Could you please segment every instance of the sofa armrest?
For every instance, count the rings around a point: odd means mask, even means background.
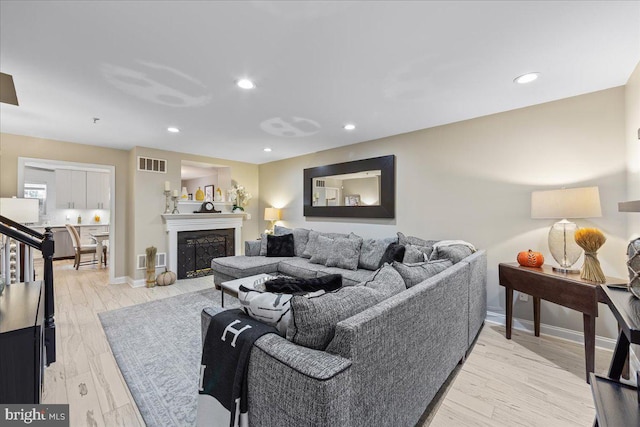
[[[297,345],[276,334],[268,334],[256,341],[255,345],[265,353],[288,367],[308,377],[319,380],[327,380],[348,369],[351,365],[351,361],[340,356],[327,353],[323,351],[316,350]]]
[[[341,427],[354,425],[351,418],[351,404],[353,397],[351,374],[351,362],[344,358],[321,351],[310,349],[296,345],[275,334],[268,334],[258,339],[251,352],[248,377],[249,391],[249,425],[253,427],[294,426],[311,426],[321,424],[328,427]]]
[[[259,239],[260,240],[255,240],[245,241],[245,256],[259,256],[260,254],[261,240]]]

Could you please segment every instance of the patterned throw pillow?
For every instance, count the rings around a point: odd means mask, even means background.
[[[413,264],[404,264],[400,262],[393,262],[392,267],[398,271],[404,280],[406,287],[409,288],[416,285],[429,278],[445,270],[453,265],[450,260],[439,260],[435,261],[424,262]]]
[[[338,238],[333,240],[327,261],[326,261],[325,265],[329,267],[335,267],[352,270],[357,270],[360,256],[360,250],[363,240],[361,237],[351,233],[348,238]]]
[[[276,328],[282,336],[285,336],[288,327],[291,320],[291,307],[290,302],[293,295],[265,292],[250,288],[242,285],[239,289],[238,296],[241,306],[245,313],[253,318]]]
[[[381,266],[380,261],[390,243],[397,243],[397,237],[388,237],[390,238],[378,239],[367,239],[362,242],[358,267],[363,269],[372,270],[376,270]]]
[[[312,263],[325,265],[328,259],[332,249],[333,240],[329,238],[319,234],[315,240],[316,244],[316,248],[314,252],[309,261]]]
[[[294,234],[286,234],[281,236],[273,235],[267,235],[267,257],[292,257],[295,255],[294,248]]]

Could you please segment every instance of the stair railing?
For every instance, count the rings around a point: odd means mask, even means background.
[[[44,234],[39,233],[4,216],[0,216],[0,234],[3,238],[2,265],[2,273],[6,278],[9,272],[9,240],[13,239],[25,245],[28,249],[25,253],[25,266],[24,270],[25,281],[33,280],[33,257],[32,248],[41,251],[44,261],[43,281],[44,285],[44,306],[45,328],[44,333],[46,352],[46,366],[56,361],[54,305],[53,272],[53,263],[54,245],[53,234],[50,227],[45,227]],[[15,264],[20,265],[19,258]],[[4,283],[11,283],[7,279]]]

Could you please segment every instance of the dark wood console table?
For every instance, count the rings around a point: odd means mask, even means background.
[[[518,291],[532,296],[534,312],[534,330],[535,336],[540,336],[540,300],[542,299],[583,313],[583,322],[585,342],[585,357],[586,381],[590,382],[589,373],[594,372],[595,354],[595,319],[598,315],[598,302],[606,303],[599,284],[581,279],[579,274],[566,274],[553,271],[552,267],[544,265],[540,268],[524,267],[516,263],[500,263],[499,268],[499,284],[505,287],[506,303],[506,338],[511,339],[513,308],[513,290]],[[608,277],[605,283],[620,286],[626,286],[626,280]]]

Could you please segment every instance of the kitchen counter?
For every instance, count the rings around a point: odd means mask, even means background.
[[[45,227],[56,228],[65,228],[65,224],[53,224],[45,225],[40,224],[36,225],[30,225],[29,227],[33,229],[43,229],[43,231]],[[107,223],[84,223],[80,224],[70,223],[69,224],[74,226],[75,227],[101,226],[109,226],[109,224]]]

